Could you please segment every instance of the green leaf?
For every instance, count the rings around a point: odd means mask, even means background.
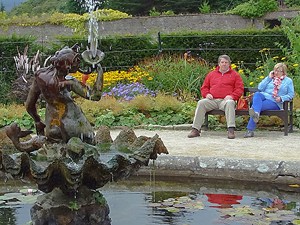
[[[173,213],[177,213],[181,211],[177,208],[173,207],[168,207],[164,209],[167,210],[167,211]]]
[[[297,220],[293,220],[292,223],[295,225],[300,225],[300,219],[295,219]]]

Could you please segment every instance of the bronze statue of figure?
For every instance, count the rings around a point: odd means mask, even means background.
[[[98,73],[97,79],[95,85],[91,88],[70,76],[68,74],[79,70],[80,60],[80,55],[78,52],[78,46],[76,45],[70,48],[66,47],[57,52],[50,60],[51,65],[48,67],[42,68],[35,73],[35,77],[26,101],[26,110],[34,120],[37,134],[46,136],[48,140],[54,142],[61,141],[65,143],[72,137],[80,137],[84,142],[92,144],[94,143],[94,132],[92,127],[79,106],[77,106],[71,96],[71,91],[84,98],[97,101],[98,99],[100,101],[103,83],[103,72],[99,62],[96,66]],[[46,109],[45,122],[42,121],[37,111],[37,101],[40,95],[43,95],[46,102]]]
[[[72,92],[84,98],[96,101],[101,99],[103,83],[103,72],[100,62],[104,58],[104,53],[96,48],[97,37],[88,49],[81,54],[81,58],[91,65],[87,72],[80,69],[80,57],[78,45],[61,49],[50,59],[50,66],[39,69],[34,73],[34,77],[26,101],[26,110],[34,120],[37,135],[32,136],[30,140],[24,141],[19,140],[26,137],[33,131],[22,131],[16,122],[5,127],[6,134],[11,140],[16,149],[22,152],[10,155],[0,150],[0,170],[15,176],[27,176],[36,182],[39,190],[49,194],[40,197],[31,210],[32,221],[36,224],[45,224],[50,222],[54,224],[71,224],[110,225],[109,208],[101,193],[95,191],[110,181],[115,181],[128,177],[143,166],[148,166],[150,159],[155,160],[159,154],[168,152],[162,141],[157,134],[151,138],[145,137],[137,138],[133,131],[123,129],[113,144],[108,129],[98,130],[96,136],[93,128],[83,113],[80,107],[76,104],[71,95]],[[129,154],[118,153],[105,163],[100,157],[100,148],[101,140],[100,135],[107,136],[107,142],[102,143],[116,151],[120,150],[115,146],[126,146],[133,152]],[[69,75],[77,71],[87,74],[96,70],[98,74],[94,85],[90,87]],[[43,121],[38,113],[37,102],[41,95],[46,103],[45,121]],[[76,210],[72,209],[68,204],[74,200],[76,204]],[[34,156],[46,156],[47,160],[39,160]],[[128,143],[128,139],[133,141]]]
[[[158,134],[151,138],[143,138],[143,143],[139,140],[131,146],[123,144],[132,150],[132,155],[117,154],[109,161],[105,163],[99,158],[101,147],[95,144],[101,144],[99,135],[109,134],[108,127],[105,133],[98,131],[96,136],[93,128],[83,113],[81,109],[74,101],[70,93],[73,92],[84,98],[94,100],[100,100],[103,82],[103,72],[99,63],[103,57],[102,51],[98,51],[96,57],[91,57],[89,50],[85,51],[85,56],[92,65],[90,71],[95,69],[99,72],[92,89],[68,74],[79,70],[80,60],[77,46],[73,47],[61,49],[50,60],[51,65],[37,70],[26,101],[26,109],[34,120],[37,135],[33,136],[28,140],[20,140],[33,132],[31,131],[22,131],[16,122],[5,127],[6,134],[11,140],[16,149],[21,152],[12,158],[0,150],[0,167],[6,171],[15,174],[30,174],[36,181],[40,190],[50,192],[56,187],[60,188],[65,194],[75,194],[79,186],[86,186],[91,189],[96,189],[108,182],[120,178],[127,177],[143,165],[148,165],[150,159],[156,159],[158,154],[164,153],[169,154]],[[115,146],[110,141],[112,137],[108,138],[111,149],[118,151],[120,144],[120,140],[133,140],[138,139],[132,130],[124,130],[116,139]],[[42,121],[37,109],[37,101],[41,95],[46,102],[46,108],[45,121]],[[40,163],[30,157],[36,155],[47,156],[47,162]],[[26,153],[37,151],[31,155]]]

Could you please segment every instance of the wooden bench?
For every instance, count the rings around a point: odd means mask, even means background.
[[[283,120],[284,128],[284,135],[287,136],[289,132],[293,132],[293,102],[292,100],[290,101],[285,101],[283,104],[283,109],[281,110],[270,110],[262,111],[260,115],[272,116],[276,116]],[[205,121],[203,125],[204,129],[208,129],[208,115],[225,115],[224,111],[220,110],[213,110],[208,112],[207,112],[205,116]],[[244,90],[244,96],[246,96],[250,94],[248,93],[253,93],[259,90],[257,88],[253,88],[245,87]],[[249,115],[249,111],[247,110],[236,110],[236,115]]]

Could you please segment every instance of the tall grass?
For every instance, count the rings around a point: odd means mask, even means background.
[[[142,82],[144,84],[151,90],[155,90],[166,94],[180,96],[181,98],[189,95],[198,98],[200,97],[200,88],[206,75],[210,70],[208,66],[199,61],[192,58],[186,59],[183,57],[177,56],[163,55],[157,58],[154,58],[143,61],[139,66],[148,72],[149,76],[153,78],[152,80],[147,79],[143,79]]]

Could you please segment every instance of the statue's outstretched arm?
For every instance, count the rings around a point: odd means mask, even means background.
[[[100,64],[97,64],[97,69],[96,67],[97,75],[96,81],[93,87],[92,94],[93,92],[92,96],[92,100],[96,100],[95,101],[102,99],[101,98],[103,87],[104,81],[103,70]]]
[[[76,79],[72,78],[60,82],[59,84],[62,88],[66,87],[71,91],[86,99],[97,101],[101,99],[103,84],[103,70],[99,63],[96,68],[97,72],[97,76],[96,81],[93,87],[91,88]]]

